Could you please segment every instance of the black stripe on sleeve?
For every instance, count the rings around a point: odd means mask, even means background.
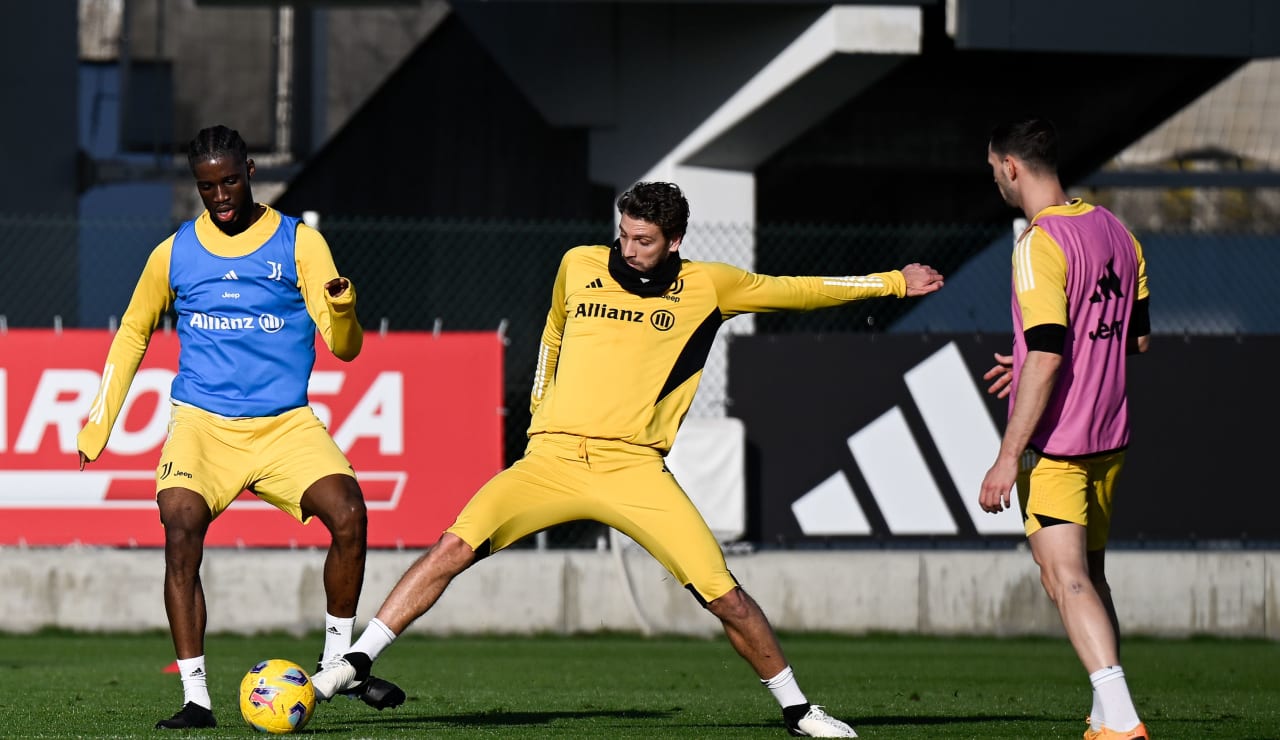
[[[1024,330],[1024,338],[1026,346],[1029,351],[1039,351],[1062,355],[1066,340],[1066,326],[1058,324],[1040,324]]]
[[[1129,336],[1134,337],[1140,337],[1149,335],[1151,331],[1150,323],[1149,304],[1149,297],[1135,301],[1131,315]]]

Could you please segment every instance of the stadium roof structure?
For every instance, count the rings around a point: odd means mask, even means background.
[[[387,173],[404,167],[404,152],[377,153],[388,137],[426,130],[445,136],[451,126],[468,130],[447,152],[434,152],[429,167],[455,171],[484,161],[482,131],[511,138],[512,128],[492,119],[507,105],[526,122],[515,138],[531,147],[512,176],[528,177],[543,150],[551,185],[586,201],[559,215],[582,215],[599,206],[601,190],[614,192],[643,177],[688,178],[711,172],[709,195],[698,197],[711,216],[748,211],[757,220],[877,221],[982,221],[1008,213],[990,185],[983,154],[992,123],[1013,113],[1036,110],[1055,119],[1064,133],[1063,177],[1078,182],[1251,60],[1280,56],[1280,5],[1260,0],[1224,0],[1210,4],[1187,0],[1082,0],[1072,3],[948,0],[830,3],[801,0],[702,0],[676,3],[647,0],[452,0],[450,20],[440,24],[364,108],[304,166],[281,202],[324,199],[325,160],[385,162]],[[519,208],[493,194],[513,187],[496,185],[476,190],[480,203],[462,204],[457,196],[406,195],[405,209],[442,215],[482,215]],[[716,173],[743,174],[749,184],[729,184]],[[718,209],[717,192],[739,191]],[[478,102],[480,96],[497,96],[499,103]],[[397,207],[381,196],[378,207]],[[431,91],[414,101],[414,89]]]

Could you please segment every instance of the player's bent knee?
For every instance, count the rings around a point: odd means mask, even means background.
[[[342,528],[357,528],[362,529],[367,526],[368,514],[363,501],[358,499],[354,501],[344,502],[332,515],[336,525]]]
[[[361,501],[344,500],[335,505],[328,505],[315,513],[327,527],[333,536],[339,537],[362,536],[367,528],[368,515],[366,509]]]
[[[441,537],[424,557],[431,560],[452,575],[457,575],[489,552],[489,541],[482,542],[482,548],[474,548],[464,540],[456,535],[446,532]]]
[[[364,539],[367,529],[368,515],[366,506],[357,483],[348,476],[335,476],[322,479],[308,489],[301,502],[304,514],[318,517],[325,525],[335,539]]]
[[[186,549],[199,553],[202,549],[208,525],[203,521],[197,521],[187,518],[169,518],[162,522],[165,538],[166,548]]]
[[[749,617],[752,611],[753,603],[740,587],[735,587],[723,595],[706,603],[706,608],[723,621],[735,622]]]

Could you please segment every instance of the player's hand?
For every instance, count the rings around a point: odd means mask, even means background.
[[[346,278],[341,277],[337,277],[325,283],[325,289],[330,297],[336,298],[343,294],[348,288],[350,284]]]
[[[1012,355],[1002,355],[998,353],[992,353],[997,363],[983,375],[984,380],[992,381],[988,389],[988,394],[996,394],[999,399],[1005,398],[1011,393],[1012,370]]]
[[[78,451],[79,463],[79,470],[82,471],[84,470],[86,465],[91,461],[86,454],[82,451]]]
[[[1017,460],[1010,462],[996,461],[986,474],[982,483],[979,499],[980,507],[986,512],[996,514],[1011,506],[1011,490],[1016,482],[1017,470]]]
[[[915,263],[911,263],[900,269],[906,281],[906,297],[913,297],[922,296],[936,291],[942,288],[944,283],[942,275],[932,267]]]

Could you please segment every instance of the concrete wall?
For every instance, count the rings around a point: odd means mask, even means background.
[[[730,568],[781,630],[859,634],[873,631],[941,635],[1062,635],[1058,616],[1041,589],[1036,568],[1026,551],[823,551],[730,555]],[[624,547],[605,551],[511,551],[482,562],[453,583],[435,609],[410,629],[431,634],[636,632],[718,636],[719,625],[643,551]],[[1176,637],[1194,635],[1280,639],[1280,551],[1224,552],[1125,552],[1108,554],[1109,575],[1125,634]],[[162,601],[163,555],[157,550],[0,548],[0,623],[7,631],[26,632],[48,627],[88,631],[137,631],[167,628]],[[325,603],[321,581],[323,550],[275,551],[213,549],[206,554],[203,570],[211,633],[303,632],[322,629]],[[366,622],[418,552],[371,552],[358,624]]]

